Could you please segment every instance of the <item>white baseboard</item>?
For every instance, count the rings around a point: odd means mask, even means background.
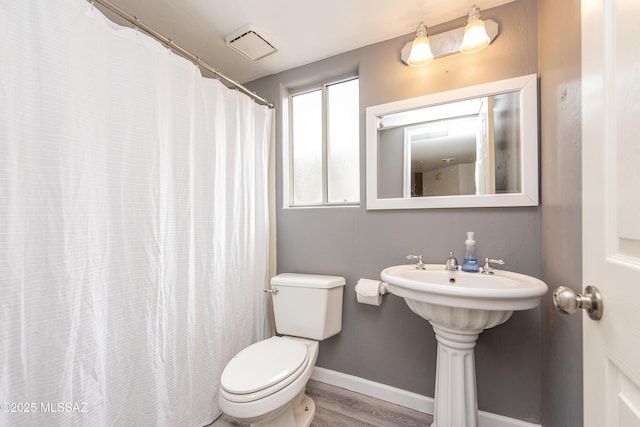
[[[359,393],[428,414],[433,414],[434,410],[434,399],[429,397],[358,377],[319,367],[315,367],[310,379],[322,382]],[[541,425],[523,421],[479,410],[478,415],[479,427],[541,427]]]

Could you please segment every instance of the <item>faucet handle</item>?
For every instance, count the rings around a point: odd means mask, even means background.
[[[492,264],[504,265],[505,263],[502,259],[497,259],[485,258],[485,264],[483,267],[482,274],[494,274]]]
[[[426,268],[424,262],[423,257],[420,253],[420,255],[407,255],[406,258],[410,260],[417,260],[416,267],[416,269],[425,270]]]

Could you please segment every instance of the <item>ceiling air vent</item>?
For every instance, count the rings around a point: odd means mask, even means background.
[[[227,45],[251,61],[257,61],[267,56],[276,52],[277,48],[270,38],[258,30],[255,26],[249,24],[226,36],[225,41]]]

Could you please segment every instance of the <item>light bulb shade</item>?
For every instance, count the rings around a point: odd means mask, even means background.
[[[428,38],[429,37],[423,36],[419,36],[413,41],[409,57],[407,61],[408,65],[415,67],[419,67],[424,66],[428,64],[433,60],[433,56]]]
[[[407,64],[413,67],[420,67],[429,64],[433,59],[433,55],[427,33],[426,28],[422,22],[418,26],[416,32],[416,36],[411,46],[411,51],[407,60]]]
[[[480,17],[480,9],[474,6],[469,13],[467,24],[465,27],[463,39],[459,49],[462,54],[469,54],[479,52],[488,46],[491,41],[487,33],[484,21]]]

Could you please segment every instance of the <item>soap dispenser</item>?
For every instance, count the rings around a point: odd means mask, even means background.
[[[476,243],[474,239],[474,232],[467,232],[467,238],[465,241],[465,253],[462,265],[462,271],[469,272],[479,272],[479,267],[477,258],[476,253]]]

